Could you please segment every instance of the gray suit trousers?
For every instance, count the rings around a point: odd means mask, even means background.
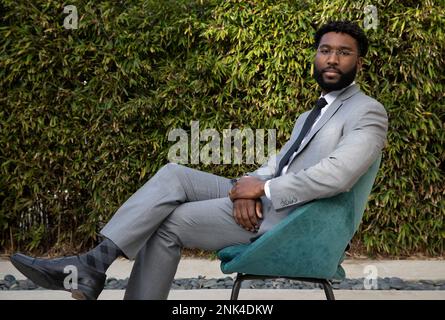
[[[113,241],[124,253],[130,259],[135,259],[125,295],[125,299],[166,299],[168,295],[181,255],[181,248],[198,248],[206,250],[217,250],[227,246],[244,243],[249,243],[250,239],[258,235],[245,230],[234,221],[232,210],[233,206],[231,200],[227,196],[233,184],[228,179],[175,164],[168,164],[163,167],[144,185],[125,202],[101,231],[102,235]]]

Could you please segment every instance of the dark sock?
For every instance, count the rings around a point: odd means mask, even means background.
[[[93,268],[100,272],[104,273],[116,258],[124,254],[122,252],[111,240],[105,238],[105,240],[101,242],[98,246],[91,250],[86,253],[79,256],[82,261]]]

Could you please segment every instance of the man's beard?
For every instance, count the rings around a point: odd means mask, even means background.
[[[344,73],[340,73],[340,71],[338,69],[334,69],[341,74],[340,75],[340,79],[335,83],[326,83],[323,78],[323,72],[321,71],[314,65],[314,77],[317,82],[324,91],[328,92],[342,89],[348,86],[354,81],[357,72],[357,68],[356,64],[350,71]],[[326,68],[322,70],[325,70],[330,68]]]

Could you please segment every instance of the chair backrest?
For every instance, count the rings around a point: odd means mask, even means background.
[[[358,228],[380,164],[381,155],[355,184],[350,191],[342,193],[333,197],[313,201],[296,209],[272,229],[250,244],[233,246],[219,250],[218,255],[222,262],[220,267],[224,273],[239,272],[260,275],[321,278],[327,279],[344,277],[344,272],[340,265],[343,259],[345,248]]]
[[[362,219],[368,200],[370,194],[381,162],[381,153],[378,158],[371,166],[368,170],[356,183],[353,188],[354,195],[355,211],[354,218],[355,216],[354,227],[355,231],[357,230]]]

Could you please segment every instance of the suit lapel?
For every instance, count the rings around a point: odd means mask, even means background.
[[[297,156],[311,140],[313,137],[327,122],[336,112],[343,104],[344,101],[348,99],[353,95],[360,91],[358,85],[353,85],[347,89],[343,92],[335,99],[322,116],[306,137],[303,142],[300,146],[297,152]]]

